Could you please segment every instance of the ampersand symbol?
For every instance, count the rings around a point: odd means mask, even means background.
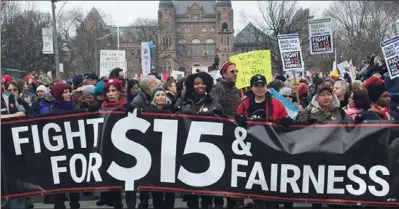
[[[234,140],[232,144],[232,148],[233,152],[237,155],[241,155],[252,156],[251,152],[250,151],[251,147],[251,143],[250,142],[246,142],[243,140],[245,140],[247,136],[247,132],[245,128],[240,127],[236,127],[234,131],[234,134],[236,138],[236,140]]]

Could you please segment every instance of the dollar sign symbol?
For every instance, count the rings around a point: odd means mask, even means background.
[[[151,167],[152,160],[151,155],[147,148],[142,145],[130,140],[126,136],[126,132],[133,129],[139,131],[144,134],[151,125],[148,121],[137,117],[137,109],[135,109],[133,113],[128,112],[128,116],[116,122],[112,130],[111,136],[111,140],[115,147],[121,151],[134,157],[137,159],[136,165],[130,168],[123,167],[114,162],[113,161],[107,171],[111,176],[118,180],[125,181],[125,191],[134,191],[134,181],[138,180],[142,178],[147,175]]]

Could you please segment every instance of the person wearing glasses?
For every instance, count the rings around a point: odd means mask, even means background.
[[[219,103],[222,107],[226,116],[230,118],[234,118],[236,110],[241,101],[240,91],[235,85],[236,80],[238,71],[235,64],[231,62],[226,62],[221,66],[220,73],[223,79],[217,83],[212,89],[211,94],[215,101]]]
[[[15,81],[12,81],[6,84],[6,88],[8,91],[9,92],[13,94],[15,98],[19,105],[22,105],[25,110],[25,115],[33,115],[33,108],[22,98],[21,89],[22,89],[20,85]]]

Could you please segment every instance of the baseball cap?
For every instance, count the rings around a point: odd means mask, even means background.
[[[256,75],[254,75],[251,79],[250,81],[250,85],[253,86],[257,84],[261,84],[266,85],[266,80],[265,76],[258,74]]]
[[[93,73],[88,73],[90,74],[85,74],[84,77],[86,79],[98,80],[98,76],[97,75]]]

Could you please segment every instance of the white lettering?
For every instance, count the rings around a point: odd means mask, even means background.
[[[231,187],[237,187],[238,177],[246,178],[246,173],[238,170],[239,165],[246,166],[248,166],[248,162],[247,160],[237,159],[232,159],[232,165],[231,182]]]
[[[67,159],[65,155],[61,156],[56,156],[50,157],[52,172],[53,176],[53,180],[54,184],[60,184],[60,173],[64,173],[67,172],[67,168],[65,167],[59,167],[58,164],[59,161],[65,161]]]
[[[310,165],[304,165],[303,170],[303,176],[302,189],[302,193],[309,193],[309,187],[310,189],[309,180],[310,180],[314,186],[315,189],[318,194],[323,194],[324,192],[324,184],[325,166],[323,165],[319,165],[318,168],[318,175],[317,179]]]
[[[348,168],[347,175],[349,179],[359,185],[359,189],[354,189],[353,185],[347,185],[345,186],[347,191],[352,194],[357,196],[362,195],[366,192],[367,188],[366,187],[366,182],[362,179],[360,177],[356,176],[354,172],[357,171],[361,174],[367,174],[367,172],[365,168],[363,166],[359,165],[354,165]]]
[[[288,164],[282,164],[281,167],[281,174],[280,185],[280,189],[282,193],[287,193],[287,185],[290,184],[292,189],[294,193],[300,193],[299,187],[297,183],[301,175],[301,173],[300,169],[296,165]],[[291,177],[288,176],[288,172],[289,170],[293,171],[293,176]]]
[[[73,138],[77,137],[81,139],[80,140],[81,148],[85,148],[87,147],[86,143],[86,139],[85,128],[84,120],[78,120],[78,127],[79,127],[78,131],[74,132],[71,129],[71,125],[69,121],[65,122],[64,123],[64,129],[65,127],[67,145],[68,149],[74,149],[74,143]]]
[[[390,186],[388,182],[377,175],[377,172],[381,172],[383,176],[384,175],[386,176],[390,175],[390,174],[389,170],[385,167],[380,165],[375,165],[377,166],[373,166],[369,171],[369,176],[371,179],[373,181],[381,186],[383,188],[379,191],[377,190],[375,186],[368,186],[370,193],[378,197],[382,197],[388,194],[390,190]]]
[[[247,183],[245,187],[247,189],[252,189],[253,185],[255,184],[260,185],[263,191],[267,191],[269,190],[266,182],[262,166],[260,162],[255,162],[249,177]],[[259,176],[259,179],[256,179],[256,176]]]
[[[53,129],[58,133],[62,133],[62,131],[60,127],[55,123],[49,123],[44,126],[42,131],[43,133],[43,141],[45,146],[48,150],[53,152],[60,151],[64,146],[63,138],[61,134],[52,137],[53,141],[56,141],[56,145],[55,146],[51,144],[49,135],[49,131],[52,129]]]
[[[344,171],[346,167],[347,166],[328,166],[328,170],[327,185],[327,193],[330,194],[343,194],[345,193],[344,189],[340,188],[335,188],[335,183],[341,182],[345,181],[343,177],[335,177],[335,171]]]

